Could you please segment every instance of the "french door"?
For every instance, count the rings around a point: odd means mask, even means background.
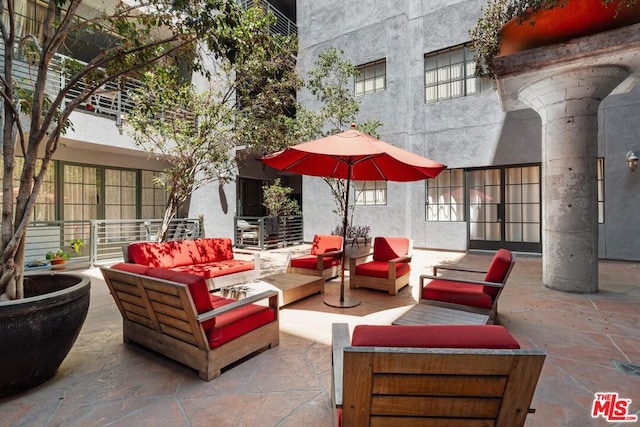
[[[541,196],[540,165],[506,167],[471,170],[467,171],[468,193],[468,207],[469,249],[492,249],[505,248],[516,251],[527,252],[541,252]]]

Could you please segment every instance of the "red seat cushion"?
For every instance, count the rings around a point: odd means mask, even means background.
[[[356,274],[373,277],[388,278],[389,266],[392,265],[385,261],[371,261],[358,265],[356,268]],[[400,262],[395,264],[396,268],[396,278],[404,275],[410,273],[410,264],[406,262]]]
[[[253,270],[256,264],[252,261],[237,260],[233,259],[231,260],[226,260],[222,261],[175,267],[171,270],[195,274],[201,276],[207,279],[224,275]]]
[[[327,252],[339,251],[342,250],[343,242],[342,236],[332,235],[315,235],[312,244],[311,251],[311,255],[323,254]]]
[[[253,304],[249,304],[218,316],[214,327],[207,331],[207,335],[209,340],[209,344],[212,349],[220,346],[230,341],[269,323],[275,321],[275,312],[271,307]],[[227,302],[221,301],[217,302],[222,306],[233,301],[228,299]]]
[[[503,326],[495,325],[427,325],[423,326],[411,325],[357,325],[354,329],[351,346],[387,347],[439,348],[505,349],[520,349],[519,344]]]
[[[304,256],[293,258],[291,260],[291,267],[310,269],[315,271],[317,264],[317,256],[313,255],[304,255]],[[323,257],[323,270],[331,267],[340,265],[340,259],[337,257],[331,256]]]
[[[409,239],[401,237],[377,237],[374,239],[373,256],[373,261],[388,261],[392,259],[407,255],[409,250]]]
[[[509,270],[512,260],[512,254],[509,250],[503,249],[499,249],[496,253],[488,269],[484,280],[488,282],[505,283],[507,274]],[[488,286],[484,288],[484,292],[495,297],[500,289]]]
[[[493,296],[484,292],[485,286],[469,284],[465,283],[434,279],[425,286],[423,290],[422,298],[430,300],[434,300],[482,308],[490,308],[493,304]]]

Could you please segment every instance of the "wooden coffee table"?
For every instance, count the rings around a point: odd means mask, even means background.
[[[291,303],[313,294],[318,293],[324,293],[324,285],[325,281],[322,277],[299,274],[282,273],[278,273],[255,280],[235,285],[224,287],[220,289],[222,296],[234,298],[243,298],[267,290],[277,290],[279,294],[279,306],[283,306]]]
[[[392,324],[397,325],[485,325],[490,320],[488,315],[469,312],[419,303],[415,305],[403,315],[394,321]]]

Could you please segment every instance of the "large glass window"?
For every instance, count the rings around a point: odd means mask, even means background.
[[[136,171],[130,170],[123,170],[105,169],[105,219],[113,220],[116,219],[136,219]]]
[[[425,219],[428,221],[439,221],[444,222],[465,221],[464,212],[465,193],[464,182],[464,169],[443,170],[436,178],[426,180],[426,197],[425,204],[426,210]]]
[[[142,218],[162,218],[164,214],[167,195],[165,188],[158,186],[154,183],[154,177],[159,173],[154,171],[142,170],[142,184],[141,188],[142,194]]]
[[[382,59],[374,62],[362,65],[357,67],[358,73],[355,78],[355,94],[356,96],[383,91],[386,89],[386,59]]]
[[[41,190],[36,200],[34,207],[32,221],[51,221],[55,219],[55,188],[54,184],[55,170],[55,162],[50,162],[46,172]],[[20,183],[20,179],[19,172],[23,170],[24,160],[22,157],[15,157],[15,169],[16,173],[13,180],[13,198],[14,206],[17,197]],[[37,159],[36,168],[39,169],[41,165],[41,161]],[[3,160],[0,156],[0,167],[3,167]],[[2,176],[0,176],[0,185],[2,185]]]
[[[481,89],[481,79],[475,77],[475,69],[476,63],[473,53],[467,45],[462,45],[427,54],[424,56],[425,90],[425,102],[429,103],[444,100],[480,93]]]
[[[99,189],[100,181],[98,168],[90,166],[63,164],[63,219],[66,220],[89,220],[98,218],[98,206],[100,203],[100,193]]]
[[[386,205],[387,201],[387,181],[381,180],[375,181],[354,181],[355,192],[356,196],[356,205]]]

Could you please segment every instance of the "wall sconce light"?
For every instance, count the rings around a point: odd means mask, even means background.
[[[636,167],[637,167],[639,158],[638,157],[633,151],[629,151],[626,156],[627,157],[627,161],[628,167],[631,172],[635,171]]]

